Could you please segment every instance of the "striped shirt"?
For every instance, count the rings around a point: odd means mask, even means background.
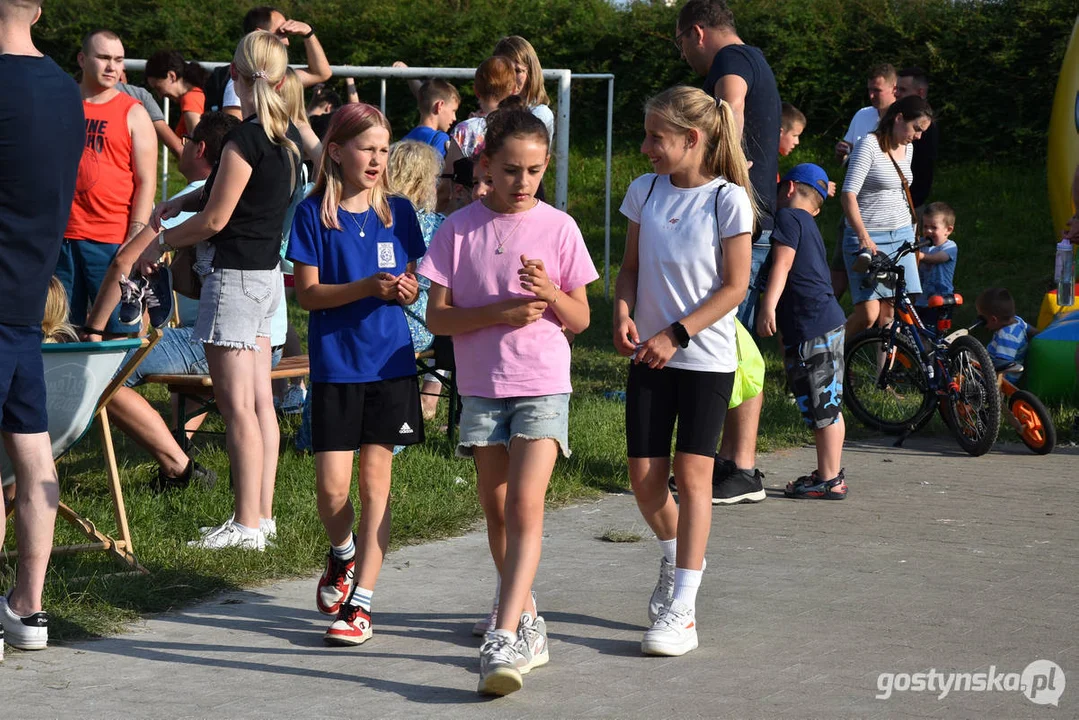
[[[1014,361],[1022,364],[1025,359],[1028,347],[1028,324],[1021,318],[1016,316],[1013,323],[997,330],[987,347],[988,352],[993,359],[995,365],[1005,364]],[[1019,378],[1019,374],[1009,374],[1005,377],[1014,384]]]
[[[875,135],[871,134],[856,142],[850,158],[843,191],[853,193],[856,197],[863,224],[867,231],[892,231],[911,225],[911,215],[898,173],[886,153],[882,151]],[[908,182],[912,182],[911,162],[914,148],[908,143],[904,158],[897,162]]]

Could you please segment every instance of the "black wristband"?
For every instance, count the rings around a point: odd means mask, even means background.
[[[104,336],[105,332],[104,330],[101,330],[84,325],[85,326],[81,326],[81,330],[86,334],[91,335],[99,335]]]
[[[307,33],[302,36],[304,40],[311,38],[315,33],[314,29],[313,28]]]
[[[687,330],[685,328],[681,323],[676,321],[670,326],[677,342],[683,349],[688,348],[690,341],[690,337]]]

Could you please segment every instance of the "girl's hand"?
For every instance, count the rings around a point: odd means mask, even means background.
[[[541,318],[547,307],[547,302],[536,300],[525,299],[508,300],[500,303],[500,312],[501,323],[516,327],[523,327],[535,322]]]
[[[864,237],[859,239],[860,245],[863,248],[869,250],[869,252],[875,255],[879,251],[874,241],[867,235]]]
[[[630,357],[634,355],[640,342],[638,331],[634,322],[629,316],[621,319],[615,318],[614,337],[614,345],[617,352],[624,357]]]
[[[662,369],[676,352],[678,347],[672,331],[669,326],[645,342],[640,348],[634,359],[635,363],[642,363],[653,369]]]
[[[414,274],[406,272],[397,277],[397,301],[403,305],[412,305],[418,299],[419,293],[419,287],[418,280]]]
[[[550,280],[547,274],[542,260],[538,259],[530,260],[525,255],[521,255],[522,268],[518,272],[522,289],[534,293],[536,297],[549,303],[555,302],[557,289]]]
[[[367,285],[367,295],[381,299],[385,301],[392,301],[398,299],[398,278],[390,273],[383,272],[379,272],[361,281]]]
[[[756,324],[757,334],[762,337],[770,337],[774,335],[777,329],[776,325],[775,308],[766,308],[761,305],[758,309]]]

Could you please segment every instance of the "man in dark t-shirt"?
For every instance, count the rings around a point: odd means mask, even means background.
[[[47,615],[42,610],[42,591],[52,544],[58,498],[58,484],[48,431],[45,382],[41,349],[44,305],[72,203],[85,136],[82,102],[77,84],[52,61],[37,50],[31,38],[31,27],[41,15],[41,0],[0,0],[0,77],[4,77],[4,91],[0,95],[0,298],[0,433],[15,470],[18,490],[16,531],[20,566],[15,587],[6,597],[0,597],[0,622],[8,644],[27,650],[45,649],[48,640]],[[0,546],[5,532],[5,523],[0,519]],[[0,493],[0,518],[4,518],[4,499]]]
[[[913,154],[911,164],[913,179],[910,190],[919,219],[930,195],[939,143],[939,121],[935,119],[921,137],[913,141]],[[928,77],[925,71],[917,67],[909,67],[899,71],[895,94],[897,100],[912,94],[927,100],[928,88]]]

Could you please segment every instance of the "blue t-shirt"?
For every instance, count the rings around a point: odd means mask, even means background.
[[[287,257],[294,262],[317,267],[321,284],[345,284],[383,272],[398,275],[404,272],[408,263],[422,257],[426,250],[415,212],[407,199],[393,196],[389,200],[393,221],[392,227],[386,228],[372,209],[356,215],[338,208],[338,221],[343,230],[325,228],[320,219],[321,196],[311,196],[300,203],[296,210]],[[415,373],[414,351],[404,311],[398,303],[369,297],[338,307],[310,312],[308,341],[312,381],[332,383],[364,383],[407,376]],[[360,227],[364,227],[365,237],[359,235]]]
[[[956,243],[949,239],[939,246],[933,246],[923,251],[926,256],[942,253],[946,254],[949,259],[942,263],[932,264],[923,262],[919,264],[919,273],[921,278],[922,292],[916,304],[919,308],[927,306],[928,300],[932,295],[948,295],[954,293],[954,286],[953,282],[958,250]]]
[[[404,136],[403,140],[412,140],[428,144],[433,147],[444,157],[446,153],[446,144],[450,138],[447,133],[422,125],[414,128],[408,134]]]
[[[0,54],[0,77],[4,77],[4,89],[0,96],[0,298],[0,324],[40,326],[50,280],[55,270],[75,191],[78,169],[85,142],[85,123],[81,95],[77,84],[49,57]]]
[[[793,248],[796,254],[776,309],[776,319],[784,344],[790,347],[823,335],[844,324],[846,317],[834,296],[831,284],[829,265],[822,237],[812,216],[804,210],[786,207],[777,210],[771,242]],[[770,274],[772,259],[771,254],[766,263]]]
[[[1002,365],[1013,361],[1022,364],[1025,360],[1029,344],[1029,326],[1021,317],[1016,316],[1012,324],[1006,325],[996,331],[986,349],[994,361],[994,365]],[[1011,382],[1018,382],[1020,374],[1010,373],[1005,376]]]

